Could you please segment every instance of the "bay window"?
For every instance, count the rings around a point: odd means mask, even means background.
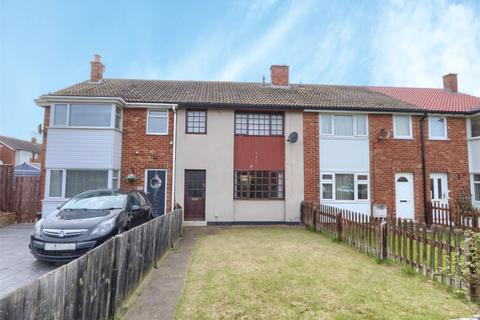
[[[122,116],[121,109],[112,105],[106,104],[54,104],[52,112],[52,119],[50,123],[52,127],[82,127],[105,128],[113,128],[120,129],[121,127]]]
[[[445,117],[429,117],[429,138],[434,140],[438,140],[447,139],[447,121]]]
[[[470,119],[470,136],[471,138],[480,137],[480,116],[475,116]]]
[[[367,201],[369,198],[369,179],[367,174],[334,173],[321,173],[321,200],[344,201]]]
[[[119,187],[119,170],[102,170],[70,169],[52,169],[47,170],[48,196],[50,198],[70,198],[80,193],[88,190],[109,188],[116,189]],[[109,181],[109,174],[112,180]]]
[[[322,114],[320,123],[321,131],[321,135],[328,136],[348,137],[352,137],[356,136],[359,137],[363,136],[367,136],[367,115],[336,115]]]
[[[63,170],[51,170],[50,173],[50,177],[49,196],[52,197],[62,197],[62,193],[63,175]]]
[[[235,185],[234,198],[239,199],[284,199],[284,173],[281,171],[234,171],[234,177]]]

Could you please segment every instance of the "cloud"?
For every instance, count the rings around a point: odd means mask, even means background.
[[[374,56],[373,83],[381,85],[433,87],[442,87],[441,76],[450,72],[459,73],[459,90],[463,92],[480,95],[480,20],[476,19],[475,12],[470,3],[464,2],[450,3],[444,0],[409,1],[404,0],[392,0],[380,10],[378,25],[372,41],[372,48]]]

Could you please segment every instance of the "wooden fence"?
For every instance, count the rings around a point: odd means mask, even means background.
[[[470,229],[476,232],[480,231],[479,224],[480,214],[480,210],[475,208],[464,208],[460,206],[451,204],[440,204],[428,202],[427,207],[427,214],[429,215],[431,223],[433,224],[445,226],[454,227],[458,229]]]
[[[41,210],[40,195],[40,180],[38,176],[14,176],[13,167],[12,165],[0,165],[0,212],[14,212],[16,215],[16,222],[19,223],[35,222],[37,213]]]
[[[302,206],[302,223],[309,227],[327,234],[349,244],[363,252],[376,257],[381,260],[390,259],[410,267],[414,270],[450,287],[457,289],[463,288],[470,289],[475,287],[463,282],[461,275],[461,264],[466,262],[464,230],[449,226],[433,225],[429,227],[425,224],[407,220],[390,218],[382,220],[377,220],[368,216],[324,205],[304,202]],[[474,295],[474,292],[470,292],[470,296]]]
[[[77,259],[60,267],[0,300],[0,320],[39,319],[111,319],[117,314],[126,298],[133,292],[144,276],[181,235],[183,215],[182,210],[179,209],[118,235]]]

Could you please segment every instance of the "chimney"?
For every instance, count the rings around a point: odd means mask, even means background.
[[[270,69],[271,73],[271,82],[272,86],[288,86],[289,84],[289,67],[286,65],[272,65]]]
[[[458,85],[457,78],[457,74],[451,73],[448,74],[443,76],[443,81],[444,89],[453,92],[458,92]]]
[[[36,137],[32,137],[31,139],[31,143],[36,144],[37,142],[37,138]]]
[[[94,57],[94,61],[91,62],[91,70],[90,81],[93,82],[99,82],[99,81],[103,80],[104,65],[101,62],[101,57],[99,54],[95,54]]]

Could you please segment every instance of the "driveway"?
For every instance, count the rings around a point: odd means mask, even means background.
[[[15,224],[0,229],[0,298],[21,287],[28,284],[39,277],[60,266],[59,264],[51,264],[38,261],[31,255],[28,247],[31,232],[33,228],[33,224]]]

